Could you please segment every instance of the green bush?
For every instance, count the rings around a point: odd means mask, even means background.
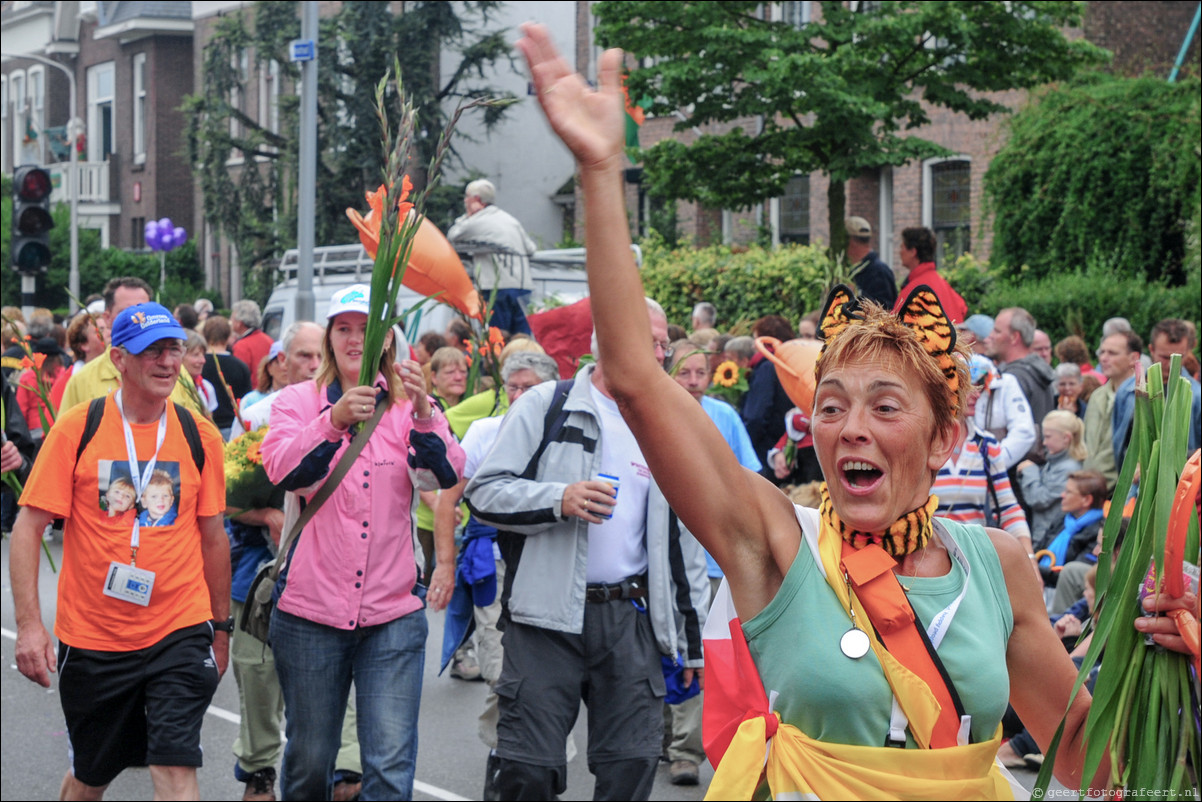
[[[1199,271],[1193,269],[1183,285],[1172,286],[1166,281],[1151,281],[1123,274],[1103,258],[1092,258],[1083,270],[1060,272],[1040,278],[1034,277],[1031,269],[1024,266],[1013,272],[995,268],[986,270],[969,258],[960,260],[947,274],[947,279],[965,298],[972,313],[979,312],[993,316],[1003,308],[1016,306],[1026,309],[1054,342],[1070,334],[1082,335],[1091,347],[1099,342],[1103,323],[1110,317],[1126,317],[1140,336],[1146,338],[1154,324],[1162,319],[1175,317],[1197,322],[1202,320],[1202,292]]]
[[[801,316],[819,307],[834,268],[823,248],[808,246],[787,246],[774,250],[755,246],[733,249],[729,246],[669,249],[660,238],[653,236],[642,241],[644,257],[642,276],[647,294],[662,304],[670,321],[689,328],[693,306],[702,301],[713,303],[717,309],[720,329],[727,330],[769,314],[780,314],[795,324]]]
[[[1186,234],[1194,212],[1202,163],[1197,145],[1202,137],[1202,89],[1196,76],[1171,84],[1158,77],[1128,78],[1090,74],[1074,84],[1052,86],[1009,120],[1007,141],[990,164],[984,179],[985,209],[994,219],[993,261],[1011,267],[1016,278],[1039,278],[1082,267],[1095,257],[1108,260],[1118,274],[1168,280],[1178,286],[1189,273]],[[1026,264],[1025,274],[1016,268]]]

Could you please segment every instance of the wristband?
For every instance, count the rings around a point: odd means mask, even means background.
[[[210,623],[215,632],[224,632],[228,634],[233,634],[235,620],[233,616],[231,616],[222,621],[215,620],[211,620]]]

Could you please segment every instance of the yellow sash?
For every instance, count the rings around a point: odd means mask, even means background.
[[[743,721],[716,771],[705,798],[709,800],[751,799],[764,771],[773,799],[942,800],[1014,799],[1013,790],[994,761],[1001,739],[1001,726],[989,742],[938,749],[903,749],[827,743],[809,737],[793,726],[779,723],[769,744],[765,766],[765,742],[771,725],[763,716]]]

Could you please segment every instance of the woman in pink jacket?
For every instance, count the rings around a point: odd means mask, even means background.
[[[465,458],[442,415],[429,401],[419,365],[407,360],[395,366],[395,345],[390,333],[372,386],[357,386],[364,349],[369,287],[357,284],[336,294],[330,302],[321,367],[315,379],[285,388],[273,403],[270,427],[261,448],[268,477],[307,501],[318,491],[357,431],[383,402],[391,404],[339,486],[296,539],[276,590],[278,600],[269,635],[285,703],[287,739],[280,786],[285,799],[329,799],[342,720],[353,679],[356,692],[364,799],[411,799],[417,746],[417,727],[427,627],[412,528],[416,471],[431,472],[444,488],[457,483]],[[429,582],[431,602],[437,610],[445,606],[453,586],[454,544],[438,543],[438,566]]]

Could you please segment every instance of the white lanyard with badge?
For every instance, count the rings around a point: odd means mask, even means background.
[[[142,606],[148,606],[155,578],[154,572],[135,566],[140,538],[140,522],[135,516],[131,536],[131,553],[128,565],[117,561],[111,561],[102,592],[108,596]],[[136,447],[131,428],[124,414],[121,389],[115,393],[114,399],[122,420],[131,482],[135,489],[137,503],[141,502],[143,491],[152,475],[156,465],[159,452],[165,439],[167,416],[165,408],[159,421],[155,452],[139,474]]]

